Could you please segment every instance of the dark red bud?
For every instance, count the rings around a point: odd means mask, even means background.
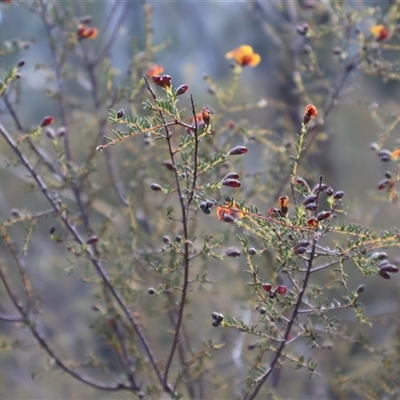
[[[378,190],[382,190],[386,188],[390,183],[391,181],[388,179],[384,179],[380,181],[377,188]]]
[[[162,78],[163,86],[164,88],[168,88],[171,87],[171,83],[172,77],[168,75],[163,75]]]
[[[363,291],[364,293],[364,291],[366,287],[364,284],[362,284],[358,286],[356,290],[357,295],[358,294],[361,294]]]
[[[163,84],[163,78],[159,75],[154,75],[152,78],[153,82],[157,85],[163,87],[164,87]]]
[[[235,179],[225,179],[222,181],[222,185],[225,186],[236,188],[239,188],[241,185],[240,181],[239,181]]]
[[[155,183],[152,183],[150,186],[150,188],[154,191],[161,191],[162,189],[162,188],[159,184]]]
[[[122,118],[125,114],[125,113],[123,109],[119,109],[121,110],[118,110],[117,114],[117,118]]]
[[[308,196],[307,196],[303,202],[302,204],[305,205],[307,205],[311,203],[315,203],[317,198],[317,196],[313,194]]]
[[[378,153],[379,158],[380,156],[381,161],[386,162],[390,161],[392,158],[392,152],[386,149],[381,149]]]
[[[390,279],[391,279],[391,275],[390,272],[383,270],[379,270],[378,274],[383,278],[387,280]]]
[[[256,253],[256,249],[252,247],[248,249],[248,254],[251,255],[255,255]]]
[[[86,244],[94,244],[98,242],[98,238],[94,236],[90,237],[86,242]]]
[[[230,247],[232,248],[228,248],[225,252],[225,255],[230,257],[234,257],[235,258],[240,257],[241,253],[237,248],[233,247]]]
[[[318,194],[320,189],[321,192],[324,192],[328,188],[327,184],[323,183],[319,184],[317,184],[313,189],[313,193]]]
[[[318,208],[316,203],[310,203],[306,205],[305,208],[307,210],[312,211],[316,211],[317,209]]]
[[[392,173],[390,171],[386,171],[385,173],[385,177],[389,179],[393,178],[392,177]]]
[[[172,171],[173,169],[174,171],[174,166],[172,162],[167,160],[163,162],[162,161],[162,165],[167,169]]]
[[[272,288],[272,285],[269,283],[264,284],[262,285],[263,289],[267,292],[270,292]]]
[[[282,295],[286,294],[287,290],[288,289],[284,286],[281,286],[281,285],[277,287],[275,291],[280,295]]]
[[[344,196],[344,192],[342,191],[338,191],[334,194],[333,198],[336,200],[342,199]]]
[[[184,94],[188,89],[188,85],[183,85],[179,86],[176,90],[175,95],[179,96],[180,95]]]
[[[328,187],[326,191],[326,192],[329,197],[333,195],[334,193],[334,191],[332,187]]]
[[[327,219],[331,217],[331,212],[327,211],[323,211],[321,212],[317,215],[318,222],[319,221],[321,221]]]
[[[247,153],[248,151],[248,149],[246,147],[242,146],[237,146],[233,148],[228,152],[228,155],[242,155]]]
[[[319,224],[318,223],[318,219],[314,217],[311,217],[311,218],[307,220],[307,223],[310,228],[318,228]]]
[[[395,266],[391,264],[386,261],[387,262],[382,263],[379,265],[377,266],[379,267],[381,271],[385,271],[391,273],[396,273],[398,272],[398,268]]]
[[[25,65],[25,60],[20,60],[19,62],[18,60],[17,67],[18,68],[19,68]]]
[[[44,117],[40,124],[40,127],[45,127],[53,123],[54,122],[54,118],[51,116],[47,116],[45,117]]]

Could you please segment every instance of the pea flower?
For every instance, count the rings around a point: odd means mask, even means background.
[[[243,67],[248,66],[254,67],[259,64],[261,60],[261,56],[253,51],[252,47],[248,45],[243,45],[225,54],[226,59],[234,59],[237,64]]]
[[[94,27],[89,27],[86,25],[82,24],[78,26],[77,33],[78,40],[89,39],[94,39],[97,37],[98,33],[98,29]]]
[[[382,41],[388,38],[389,36],[389,31],[386,26],[385,26],[381,24],[380,25],[376,25],[370,28],[370,33],[371,31],[372,35],[376,37],[377,41]]]
[[[145,74],[147,76],[145,77],[151,78],[156,75],[161,75],[164,71],[164,69],[162,65],[154,65],[148,69]]]

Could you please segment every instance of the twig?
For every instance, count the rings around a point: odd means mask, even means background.
[[[315,253],[316,242],[316,238],[314,238],[310,255],[308,262],[308,266],[305,275],[301,291],[299,292],[298,296],[292,315],[288,324],[284,335],[284,339],[277,350],[273,359],[269,366],[267,372],[260,376],[256,381],[256,386],[252,394],[248,396],[249,393],[245,395],[244,399],[253,400],[255,399],[259,391],[272,372],[280,357],[286,345],[294,323],[299,311],[308,283],[309,279],[311,275],[311,270],[314,259]]]
[[[77,243],[84,247],[85,253],[107,288],[121,309],[137,335],[147,355],[160,383],[163,385],[163,380],[158,366],[147,342],[124,302],[120,294],[118,293],[100,262],[97,260],[89,247],[85,245],[85,241],[82,239],[74,225],[73,225],[62,211],[59,205],[50,195],[47,189],[46,185],[41,177],[30,164],[27,158],[21,152],[8,132],[0,122],[0,133],[14,153],[15,153],[32,177],[40,189],[42,193],[53,208],[56,213],[59,214],[62,221]]]
[[[24,320],[21,316],[11,315],[3,313],[0,313],[0,321],[9,322],[23,322]]]
[[[175,328],[175,332],[170,352],[167,361],[164,373],[163,380],[165,390],[169,389],[168,378],[170,369],[177,346],[178,346],[180,330],[182,323],[183,315],[189,282],[189,264],[190,260],[189,251],[188,222],[189,204],[189,199],[185,202],[185,198],[183,195],[175,162],[175,153],[173,149],[171,140],[172,134],[169,129],[166,119],[162,111],[159,109],[159,114],[165,128],[168,146],[171,162],[173,166],[175,181],[181,209],[184,240],[184,255],[183,259],[184,271],[184,278],[178,314]],[[145,76],[144,78],[147,88],[152,96],[154,101],[156,101],[156,96]]]
[[[80,373],[78,373],[67,366],[58,356],[49,345],[44,337],[40,334],[35,325],[29,318],[28,314],[25,310],[19,303],[16,297],[12,291],[9,285],[3,270],[0,265],[0,278],[5,288],[10,299],[21,315],[20,320],[25,323],[34,337],[47,354],[52,358],[61,369],[79,381],[95,388],[107,391],[113,391],[126,390],[131,388],[121,383],[117,383],[113,385],[107,385],[100,381]]]

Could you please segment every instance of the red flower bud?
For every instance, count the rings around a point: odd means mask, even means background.
[[[377,188],[379,189],[377,190],[382,190],[386,188],[390,183],[390,180],[388,179],[384,179],[380,181]]]
[[[163,85],[163,80],[161,76],[159,75],[155,75],[151,77],[153,78],[152,79],[155,84],[162,87]]]
[[[317,198],[317,196],[313,194],[308,196],[307,196],[303,202],[302,204],[306,206],[307,205],[311,203],[315,203]]]
[[[171,87],[171,83],[172,77],[169,75],[163,75],[162,77],[163,83],[165,88],[167,88]]]
[[[343,191],[339,191],[335,193],[333,197],[336,200],[342,199],[344,197],[344,193]]]
[[[391,279],[391,275],[390,272],[386,271],[381,269],[378,273],[382,278],[387,279],[385,280]]]
[[[188,85],[182,85],[178,87],[175,92],[175,95],[179,96],[180,95],[184,94],[188,89]]]
[[[287,290],[288,289],[284,286],[281,286],[281,285],[277,287],[275,291],[280,295],[282,295],[286,294]]]
[[[323,211],[321,212],[317,215],[318,222],[319,221],[321,221],[327,219],[331,217],[331,212],[327,211]]]
[[[230,247],[225,251],[225,255],[230,256],[228,257],[233,257],[235,258],[240,257],[241,253],[238,249],[234,247]]]
[[[273,286],[269,283],[264,284],[262,285],[263,289],[267,292],[270,292],[272,287]]]
[[[386,162],[390,161],[392,158],[392,152],[386,149],[381,149],[378,153],[379,158],[380,156],[381,161]]]
[[[167,169],[172,171],[173,169],[174,171],[174,166],[172,162],[168,160],[167,160],[163,162],[162,161],[162,165]]]
[[[161,75],[163,76],[157,75],[155,75],[151,77],[153,81],[156,85],[161,87],[165,89],[171,87],[171,80],[172,80],[171,76],[167,75]]]
[[[237,146],[233,148],[228,152],[228,155],[242,155],[247,153],[248,151],[248,149],[246,147],[242,146]]]
[[[323,192],[328,189],[328,186],[324,183],[319,184],[319,182],[313,189],[313,193],[317,194],[318,192],[319,194],[319,191]]]
[[[159,184],[155,183],[152,183],[150,186],[150,188],[154,191],[161,191],[162,189],[162,188]]]
[[[305,107],[303,121],[304,125],[306,125],[311,119],[315,119],[316,118],[318,114],[318,110],[317,109],[314,105],[310,104]]]
[[[222,181],[222,185],[225,186],[236,188],[239,188],[241,185],[240,181],[239,181],[235,179],[225,179]]]
[[[47,116],[45,117],[44,117],[40,124],[40,127],[45,127],[52,124],[54,122],[54,118],[51,116]]]
[[[328,187],[326,191],[326,192],[329,197],[333,195],[334,193],[334,191],[332,187]]]
[[[121,110],[118,110],[117,114],[117,118],[122,118],[125,114],[125,113],[123,109],[119,109]]]
[[[311,217],[311,218],[307,220],[307,223],[310,228],[318,228],[319,225],[318,220],[317,218],[313,217]]]
[[[312,211],[316,211],[317,209],[317,204],[315,203],[310,203],[306,205],[305,208],[307,210]]]
[[[98,238],[94,236],[90,237],[86,242],[86,244],[94,244],[98,242]]]

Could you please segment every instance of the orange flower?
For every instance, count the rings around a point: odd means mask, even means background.
[[[196,114],[196,119],[198,123],[200,123],[204,122],[203,120],[203,116],[202,112],[200,112]],[[191,122],[194,123],[194,118],[192,115],[191,120]]]
[[[316,118],[318,114],[318,110],[317,109],[314,105],[310,104],[305,107],[303,121],[304,125],[306,125],[311,119],[315,119]]]
[[[400,149],[397,149],[393,151],[392,154],[392,158],[397,159],[399,159],[400,157]]]
[[[390,36],[389,31],[385,26],[381,24],[382,25],[376,25],[370,28],[370,32],[376,37],[377,41],[382,41],[386,39]]]
[[[237,219],[243,218],[244,214],[241,212],[239,207],[237,203],[233,201],[231,202],[226,202],[224,206],[225,207],[217,206],[216,210],[217,212],[217,216],[220,221],[224,221],[224,217],[228,215],[232,217],[236,220]]]
[[[151,78],[156,75],[161,75],[164,71],[164,69],[162,65],[154,65],[147,70],[145,74],[148,78]]]
[[[259,64],[261,60],[261,56],[253,51],[252,47],[248,45],[243,45],[227,53],[225,56],[228,59],[234,59],[238,65],[242,66],[249,66],[254,67]]]
[[[98,29],[94,27],[89,27],[83,24],[80,24],[77,30],[77,34],[78,40],[89,39],[94,39],[97,37],[98,33]]]

